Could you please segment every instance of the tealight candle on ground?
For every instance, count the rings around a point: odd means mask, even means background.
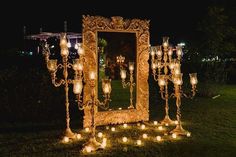
[[[164,127],[160,126],[159,125],[158,130],[163,130],[163,128]]]
[[[82,135],[81,137],[81,134],[77,134],[76,137],[77,139],[81,139]]]
[[[106,126],[107,131],[109,128],[109,126]]]
[[[155,126],[156,125],[159,123],[156,121],[153,122]]]
[[[143,123],[141,126],[141,129],[145,129],[145,125]]]
[[[90,153],[92,150],[93,149],[89,146],[85,146],[87,147],[85,148],[87,153]]]
[[[176,139],[177,137],[177,136],[174,132],[172,135],[172,138]]]
[[[156,137],[157,141],[161,141],[161,136],[158,136]]]
[[[115,131],[115,127],[112,127],[111,130],[113,133]]]
[[[89,132],[89,128],[85,128],[85,131],[88,132]]]
[[[187,137],[190,137],[191,135],[191,133],[189,131],[187,134]]]
[[[137,140],[137,145],[141,145],[142,143],[142,141],[141,140]]]
[[[68,143],[69,142],[69,138],[65,136],[63,139],[63,142]]]
[[[98,135],[99,138],[102,138],[103,134],[102,132],[99,132]]]
[[[165,123],[165,126],[169,126],[169,124],[167,123]]]
[[[122,108],[117,108],[120,110],[122,110]]]
[[[122,140],[125,144],[128,140],[128,138],[127,137],[123,137]]]
[[[147,134],[143,134],[143,138],[146,139],[148,137]]]

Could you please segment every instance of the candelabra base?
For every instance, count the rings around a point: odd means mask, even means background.
[[[134,107],[135,106],[131,105],[127,108],[130,109],[134,109]]]
[[[64,134],[64,136],[65,136],[72,139],[76,138],[76,134],[72,132],[70,128],[67,128]]]
[[[170,119],[169,115],[166,115],[164,119],[160,122],[162,126],[163,125],[173,125],[174,123],[174,121]]]
[[[187,135],[191,132],[186,131],[188,130],[183,129],[182,125],[180,125],[178,124],[175,129],[170,132],[171,134],[182,135],[188,136]]]
[[[86,142],[83,146],[82,152],[87,153],[89,153],[95,151],[99,149],[104,149],[104,146],[100,143],[96,141],[95,137],[91,138],[90,138],[88,142]]]

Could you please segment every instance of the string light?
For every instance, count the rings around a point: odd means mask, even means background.
[[[176,119],[174,122],[177,126],[178,122]]]
[[[143,123],[141,126],[142,131],[143,130],[145,129],[145,125]]]
[[[169,126],[169,124],[167,123],[165,123],[165,126]]]
[[[106,129],[109,130],[109,126],[106,126]]]
[[[124,126],[122,127],[127,128],[127,124],[126,123],[122,125]]]
[[[120,108],[117,109],[122,110],[121,106]]]
[[[156,125],[159,123],[156,121],[153,122],[155,126]]]

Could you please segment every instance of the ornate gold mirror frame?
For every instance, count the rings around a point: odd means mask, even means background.
[[[97,44],[98,40],[97,36],[99,31],[106,32],[119,32],[136,33],[136,44],[137,48],[136,57],[137,70],[136,75],[136,81],[137,85],[136,90],[136,107],[133,109],[120,110],[108,111],[99,111],[95,108],[95,124],[98,125],[116,124],[133,122],[144,121],[149,121],[149,91],[148,82],[149,66],[148,62],[149,56],[149,20],[131,19],[124,19],[118,16],[107,18],[99,16],[88,16],[83,16],[83,29],[82,33],[83,37],[84,54],[86,59],[86,64],[84,67],[84,78],[85,82],[84,91],[84,102],[89,99],[90,91],[89,87],[86,83],[89,78],[89,71],[94,71],[98,72],[98,64],[97,60],[98,54]],[[83,126],[87,127],[91,126],[91,114],[88,108],[84,110],[84,121]]]

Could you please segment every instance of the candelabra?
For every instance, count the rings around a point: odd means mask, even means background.
[[[117,60],[116,61],[119,65],[121,70],[123,67],[122,66],[125,60],[125,57],[121,55],[120,55],[116,57]]]
[[[192,98],[196,93],[197,75],[196,73],[190,74],[190,82],[192,86],[192,95],[188,96],[181,91],[182,79],[181,66],[180,62],[182,54],[182,47],[180,46],[176,46],[176,50],[172,48],[169,44],[169,38],[167,37],[163,37],[163,42],[162,46],[153,47],[151,47],[152,64],[152,68],[155,82],[157,80],[160,87],[161,98],[165,100],[165,117],[161,122],[161,124],[165,124],[167,125],[175,123],[169,117],[169,108],[168,99],[171,97],[176,97],[177,115],[176,113],[177,122],[178,122],[176,127],[171,133],[179,134],[181,135],[185,135],[189,132],[185,130],[184,130],[181,123],[181,110],[180,112],[181,98],[182,96],[186,97],[190,97]],[[169,95],[168,90],[168,81],[169,81],[173,82],[174,86],[174,94]],[[175,50],[177,58],[175,59],[172,58],[173,52]],[[163,46],[164,51],[164,55],[162,52],[162,48]],[[161,74],[162,70],[163,68],[164,73],[163,75]],[[157,67],[158,69],[158,74],[156,71]]]
[[[129,62],[130,79],[131,80],[127,82],[125,81],[126,77],[126,70],[124,69],[120,69],[120,73],[122,81],[122,87],[125,88],[128,86],[130,87],[130,106],[127,108],[132,109],[134,108],[133,101],[133,89],[135,85],[134,80],[133,74],[134,68],[134,62]]]
[[[62,60],[62,64],[57,64],[57,59],[49,59],[50,55],[50,51],[49,46],[46,42],[44,46],[43,47],[43,52],[47,66],[48,69],[51,75],[52,84],[56,87],[58,87],[62,85],[64,85],[65,93],[65,97],[66,117],[66,125],[65,136],[69,138],[75,138],[75,134],[71,131],[70,127],[70,123],[69,104],[69,100],[68,96],[69,88],[69,84],[73,84],[77,79],[77,78],[82,76],[82,68],[83,70],[82,58],[78,59],[75,59],[73,64],[69,63],[68,60],[69,51],[68,49],[70,42],[67,43],[67,38],[66,33],[62,33],[60,36],[60,44]],[[75,72],[75,73],[74,79],[76,80],[68,79],[68,70],[72,68]],[[63,69],[63,77],[65,77],[61,79],[57,79],[57,72],[59,69]],[[76,47],[80,56],[83,52],[82,49],[81,44],[76,44],[75,48]]]
[[[105,98],[103,102],[99,101],[96,97],[96,88],[95,90],[96,84],[96,79],[95,72],[90,72],[88,83],[91,90],[90,95],[90,99],[85,102],[84,103],[81,99],[81,95],[83,86],[82,82],[82,78],[79,78],[74,81],[74,86],[73,90],[76,95],[77,95],[78,99],[78,103],[79,109],[83,110],[84,108],[89,107],[92,119],[91,122],[91,132],[89,140],[83,146],[82,152],[88,152],[95,151],[98,149],[102,149],[106,146],[96,141],[95,131],[96,132],[95,113],[95,108],[96,106],[100,107],[104,107],[108,105],[109,105],[110,100],[111,86],[111,79],[102,79],[102,87],[104,95],[102,96]]]
[[[177,66],[180,61],[181,53],[179,54],[177,54],[177,59],[172,59],[173,52],[173,48],[170,46],[168,40],[170,39],[167,37],[163,37],[163,42],[162,46],[152,46],[151,49],[151,54],[152,70],[155,82],[157,80],[160,87],[161,98],[164,100],[165,100],[165,116],[161,123],[167,125],[174,124],[174,121],[170,119],[169,114],[169,106],[168,101],[169,97],[168,88],[168,80],[172,81],[171,78],[171,71],[173,74],[173,70],[175,66]],[[164,71],[164,75],[161,75],[162,71]],[[176,68],[175,72],[178,72],[179,68],[178,71]],[[156,72],[156,69],[158,69],[158,72]],[[161,80],[161,81],[158,80],[162,79]]]
[[[174,74],[172,80],[173,78],[174,88],[174,93],[171,95],[176,98],[176,102],[177,110],[176,117],[178,122],[175,129],[173,129],[170,133],[178,135],[188,135],[190,132],[184,129],[183,129],[181,121],[181,112],[180,108],[181,104],[181,97],[193,98],[195,96],[196,92],[196,86],[198,81],[197,80],[197,73],[193,73],[189,74],[190,78],[190,82],[192,86],[191,93],[192,91],[191,95],[188,95],[183,92],[181,87],[183,83],[182,78],[183,73],[178,73],[180,74]]]

